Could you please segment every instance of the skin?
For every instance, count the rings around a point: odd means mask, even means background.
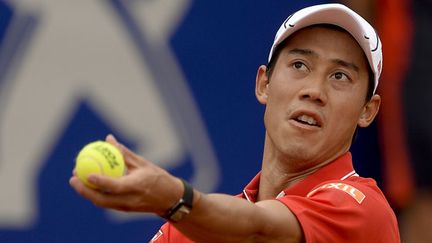
[[[265,191],[260,191],[260,198],[268,198],[284,189],[289,182],[298,180],[337,158],[349,150],[354,132],[357,126],[366,127],[372,122],[378,111],[380,103],[380,97],[376,94],[365,104],[368,76],[366,59],[361,49],[352,37],[345,32],[321,27],[312,27],[295,33],[281,53],[271,76],[267,77],[265,65],[260,67],[257,75],[256,94],[258,101],[267,106],[264,117],[266,128],[266,137],[262,172],[265,178],[272,178],[267,181],[262,181]],[[318,126],[311,126],[298,122],[295,118],[303,114],[313,117],[318,121]],[[281,178],[275,182],[274,178]],[[273,185],[267,187],[265,183]]]
[[[266,106],[264,118],[266,133],[258,201],[255,205],[245,200],[222,194],[204,194],[194,190],[194,209],[181,221],[173,225],[195,242],[302,242],[303,233],[296,217],[285,205],[274,199],[280,191],[297,183],[311,173],[348,151],[356,126],[365,127],[371,123],[378,111],[380,100],[379,95],[374,95],[370,101],[365,103],[368,79],[366,61],[361,49],[349,34],[332,29],[317,27],[311,27],[296,32],[288,41],[280,56],[270,77],[266,73],[267,69],[264,65],[259,67],[256,80],[256,96],[259,102]],[[180,180],[152,163],[137,155],[116,141],[110,134],[106,140],[121,149],[128,167],[128,174],[118,180],[98,175],[90,175],[88,180],[102,188],[105,193],[87,188],[74,174],[70,180],[70,184],[78,193],[98,206],[126,211],[147,212],[163,215],[182,195],[183,187]],[[310,126],[295,119],[304,114],[318,119],[318,126]]]

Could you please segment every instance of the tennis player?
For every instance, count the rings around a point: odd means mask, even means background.
[[[268,64],[258,67],[256,79],[256,96],[258,101],[265,106],[264,122],[266,130],[261,171],[246,186],[242,193],[236,196],[220,194],[205,194],[194,189],[188,183],[132,152],[109,135],[107,141],[119,147],[124,155],[128,168],[128,174],[118,180],[99,175],[90,175],[87,180],[105,190],[99,191],[88,188],[74,176],[70,179],[70,184],[78,193],[98,206],[125,211],[150,212],[168,220],[150,241],[155,242],[400,242],[396,217],[383,194],[373,179],[360,177],[355,171],[349,150],[357,129],[369,126],[377,114],[381,100],[376,91],[382,66],[381,42],[373,27],[357,14],[342,4],[325,4],[304,8],[290,15],[282,24],[277,33],[269,55]]]

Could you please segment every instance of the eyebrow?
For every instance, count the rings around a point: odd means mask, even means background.
[[[289,50],[289,53],[292,54],[299,54],[303,55],[314,56],[318,57],[319,55],[315,52],[313,50],[307,49],[294,48],[294,49]]]
[[[359,67],[353,63],[349,62],[339,59],[333,59],[332,62],[339,65],[347,68],[352,69],[357,72],[359,72]]]
[[[359,67],[355,64],[354,63],[345,61],[341,59],[331,59],[331,63],[332,62],[339,65],[353,70],[357,72],[359,72]],[[294,48],[294,49],[289,50],[289,54],[297,54],[309,56],[319,57],[318,53],[314,52],[313,50],[307,49]]]

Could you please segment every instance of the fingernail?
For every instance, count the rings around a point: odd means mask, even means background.
[[[98,181],[97,180],[96,176],[92,175],[89,175],[87,178],[87,179],[90,183],[94,184]]]

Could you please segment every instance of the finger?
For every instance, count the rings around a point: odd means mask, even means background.
[[[124,148],[124,159],[126,164],[128,168],[136,168],[142,163],[139,163],[139,160],[135,154],[131,151],[125,147]]]
[[[77,192],[81,195],[83,195],[83,191],[89,190],[93,190],[91,189],[86,187],[82,181],[76,176],[72,176],[69,181],[70,186]]]
[[[153,163],[149,161],[138,155],[126,147],[125,148],[122,144],[121,146],[123,146],[124,153],[124,157],[127,164],[134,167],[138,167],[147,166]]]
[[[90,201],[97,206],[100,207],[116,209],[121,209],[125,210],[125,203],[125,197],[114,194],[105,193],[101,191],[92,189],[86,186],[76,177],[72,177],[70,180],[70,184],[75,190],[79,194],[83,197]]]
[[[118,141],[114,136],[115,135],[110,134],[109,133],[106,137],[105,141],[113,145],[118,148],[123,156],[124,156],[126,147],[122,144],[119,142]]]
[[[106,137],[106,142],[107,142],[115,146],[119,149],[120,149],[122,153],[123,153],[126,148],[124,145],[119,142],[118,141],[113,134],[108,134]]]
[[[124,177],[116,178],[114,178],[107,176],[95,174],[92,174],[88,176],[87,180],[92,184],[101,189],[101,191],[108,193],[115,194],[123,194],[127,192],[127,185],[124,181]]]
[[[117,139],[113,136],[115,135],[109,134],[107,135],[105,140],[113,145],[117,146],[116,145],[118,144]]]
[[[117,140],[112,134],[108,134],[106,137],[106,141],[113,145],[117,147],[125,158],[125,162],[128,168],[133,168],[137,167],[137,166],[136,162],[135,164],[136,158],[129,156],[127,156],[133,158],[131,159],[126,159],[126,154],[135,154],[131,151],[125,146],[119,142]]]

